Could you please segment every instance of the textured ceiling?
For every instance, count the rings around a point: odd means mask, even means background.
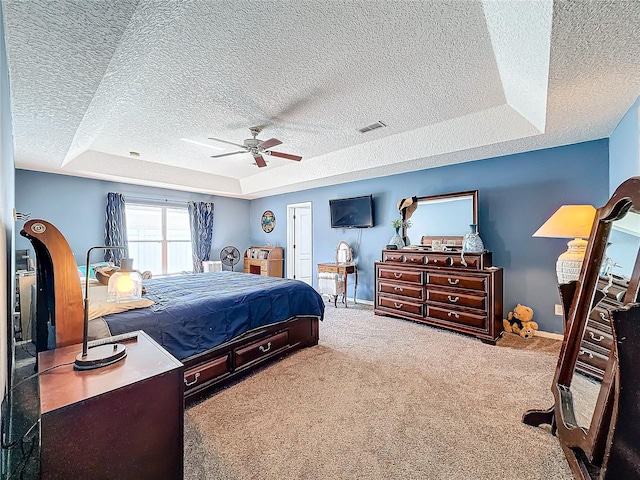
[[[607,137],[640,93],[640,1],[470,1],[373,1],[134,0],[2,0],[11,88],[16,167],[176,189],[250,198]],[[249,152],[215,159],[210,156],[239,150],[235,146],[210,140],[209,136],[238,143],[250,137],[249,126],[263,126],[259,139],[278,138],[284,143],[273,150],[303,156],[301,163],[270,156],[266,168],[257,168]],[[362,134],[357,130],[379,120],[388,126]]]

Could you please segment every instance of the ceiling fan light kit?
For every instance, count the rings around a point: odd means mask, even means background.
[[[211,158],[219,158],[244,153],[249,153],[253,156],[255,163],[258,167],[266,167],[267,165],[263,155],[269,155],[295,161],[300,161],[303,157],[295,155],[267,150],[283,143],[279,139],[273,138],[263,141],[256,137],[263,130],[259,127],[250,127],[252,138],[246,139],[240,144],[221,139],[211,138],[208,139],[232,145],[244,149],[236,151],[217,155],[212,155]]]

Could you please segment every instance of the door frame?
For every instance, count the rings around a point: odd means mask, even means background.
[[[313,218],[312,201],[307,202],[302,202],[287,205],[287,230],[286,267],[286,278],[293,278],[295,261],[294,255],[295,251],[293,247],[294,239],[294,230],[293,228],[295,208],[308,207],[311,218],[310,225],[311,231],[309,237],[311,241],[311,260],[312,272],[313,270]],[[313,285],[313,273],[312,275],[311,281]]]

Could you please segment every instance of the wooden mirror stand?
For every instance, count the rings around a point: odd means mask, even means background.
[[[610,480],[640,478],[640,371],[635,363],[640,359],[640,307],[637,303],[640,280],[640,258],[636,242],[640,233],[640,177],[633,177],[621,184],[606,205],[598,209],[592,230],[579,280],[560,287],[560,294],[566,313],[565,334],[552,386],[555,404],[547,410],[530,410],[523,415],[523,423],[535,426],[549,423],[553,434],[557,435],[568,462],[576,478],[588,480],[597,479]],[[622,267],[606,253],[614,243],[612,229],[630,236],[633,240],[618,243],[633,245],[634,251],[622,255],[626,260],[629,276],[614,277],[611,266]],[[602,368],[590,368],[583,358],[603,357]],[[629,224],[629,218],[637,228],[636,232],[623,226]],[[605,349],[606,339],[610,339],[610,352]]]

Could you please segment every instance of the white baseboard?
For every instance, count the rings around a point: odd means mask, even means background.
[[[553,333],[539,330],[535,332],[535,336],[538,336],[562,341],[564,338],[563,334]]]

